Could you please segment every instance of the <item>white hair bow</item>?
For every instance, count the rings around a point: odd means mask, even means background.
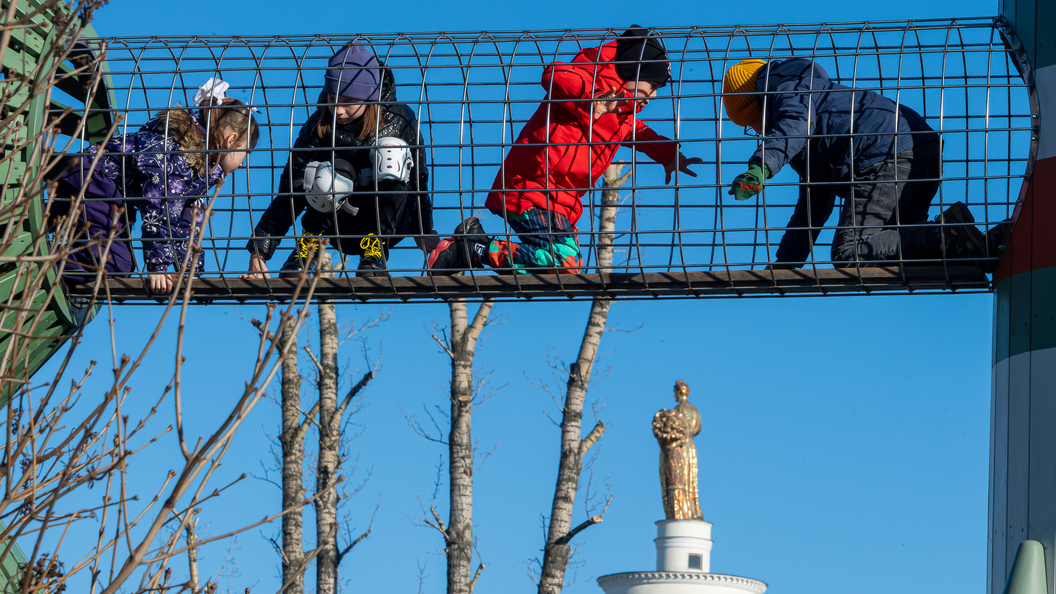
[[[226,90],[230,87],[229,83],[225,82],[218,78],[211,78],[198,89],[194,99],[196,107],[207,102],[209,98],[215,98],[218,102],[226,97]]]

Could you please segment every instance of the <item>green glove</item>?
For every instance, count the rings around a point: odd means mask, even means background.
[[[761,192],[764,183],[769,176],[769,171],[765,166],[759,163],[752,162],[747,171],[737,176],[734,180],[728,194],[732,195],[739,201],[747,200]]]

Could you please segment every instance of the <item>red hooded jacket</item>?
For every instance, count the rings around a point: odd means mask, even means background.
[[[492,213],[501,214],[505,211],[520,214],[533,207],[540,207],[563,215],[574,225],[582,214],[582,197],[599,179],[623,143],[630,141],[633,147],[658,163],[667,165],[678,153],[678,144],[655,132],[636,117],[630,103],[594,119],[593,114],[594,103],[588,100],[617,86],[622,90],[624,81],[617,76],[613,63],[617,43],[611,42],[600,47],[584,49],[569,64],[555,63],[545,68],[541,83],[548,96],[523,128],[500,169],[485,204]]]

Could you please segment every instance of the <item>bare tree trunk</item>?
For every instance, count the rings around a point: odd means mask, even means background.
[[[317,543],[320,548],[316,561],[317,577],[316,594],[337,594],[337,540],[331,537],[337,516],[337,489],[328,489],[332,481],[337,480],[340,440],[340,418],[337,412],[337,370],[338,328],[335,308],[332,303],[320,301],[318,306],[320,335],[319,386],[319,437],[316,488],[317,498],[315,503]],[[322,254],[318,267],[322,270],[329,268],[329,254]]]
[[[282,435],[280,441],[282,449],[282,510],[299,509],[282,516],[282,583],[289,583],[286,592],[290,594],[304,594],[303,549],[303,509],[302,502],[305,496],[305,488],[303,483],[304,437],[300,418],[301,412],[300,393],[302,380],[298,366],[298,350],[296,330],[296,317],[287,320],[282,332],[282,340],[290,346],[282,362]]]
[[[561,451],[558,473],[538,589],[539,594],[555,594],[562,590],[571,552],[571,538],[584,528],[601,520],[599,515],[592,517],[576,528],[572,527],[573,510],[585,453],[604,433],[604,425],[599,421],[585,439],[582,435],[582,418],[585,399],[600,341],[605,331],[611,301],[607,299],[594,299],[576,362],[570,368],[561,426]],[[632,174],[619,175],[625,165],[613,164],[605,171],[597,248],[598,269],[610,268],[613,258],[612,233],[614,229],[619,197],[618,189]]]
[[[470,594],[483,567],[479,565],[476,572],[472,572],[473,537],[472,526],[472,499],[474,460],[471,432],[471,418],[474,392],[473,361],[476,343],[492,309],[492,302],[483,302],[470,325],[465,302],[455,301],[450,303],[451,329],[449,352],[452,358],[451,397],[451,429],[448,441],[449,457],[450,514],[446,534],[448,594]]]

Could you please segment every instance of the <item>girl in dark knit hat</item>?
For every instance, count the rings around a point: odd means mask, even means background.
[[[280,276],[295,276],[312,267],[323,236],[342,253],[360,256],[357,276],[387,275],[389,248],[410,235],[426,253],[434,245],[431,201],[427,192],[428,172],[414,111],[405,104],[397,102],[392,72],[381,64],[368,47],[354,43],[343,47],[329,60],[318,107],[303,126],[278,181],[278,192],[259,220],[249,243],[251,279],[268,275],[267,261],[299,216],[303,230],[280,272]]]

